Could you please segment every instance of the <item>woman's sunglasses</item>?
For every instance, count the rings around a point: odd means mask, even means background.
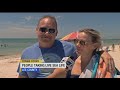
[[[81,40],[77,40],[77,39],[73,42],[76,44],[80,43],[78,44],[81,45],[83,46],[87,44],[87,41]]]

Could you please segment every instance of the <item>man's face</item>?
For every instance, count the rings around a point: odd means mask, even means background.
[[[37,32],[37,34],[40,44],[48,45],[51,44],[49,45],[53,44],[55,39],[57,35],[57,29],[56,25],[54,21],[48,18],[44,18],[46,19],[42,19],[39,24],[36,30]]]

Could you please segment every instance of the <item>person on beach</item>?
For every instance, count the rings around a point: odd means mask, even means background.
[[[116,75],[115,74],[114,72],[116,71],[112,72],[108,71],[105,70],[106,65],[105,64],[104,60],[102,60],[102,58],[100,56],[102,52],[96,51],[100,48],[101,44],[101,38],[99,32],[93,29],[89,28],[85,29],[83,29],[79,31],[78,36],[78,41],[76,43],[77,51],[79,55],[79,56],[75,61],[75,63],[72,70],[71,75],[76,76],[76,75],[80,78],[112,78]],[[101,64],[97,64],[101,61],[102,61]],[[103,72],[106,71],[105,73],[103,75],[102,71]]]
[[[72,56],[74,61],[75,59],[76,61],[77,55],[75,51],[76,51],[76,46],[71,43],[64,41],[56,40],[56,37],[58,33],[57,25],[57,21],[56,21],[55,17],[49,16],[45,16],[40,19],[36,28],[36,33],[38,38],[38,42],[33,45],[29,47],[24,50],[23,50],[21,58],[23,60],[40,59],[44,61],[42,62],[49,63],[47,62],[55,63],[59,63],[62,59],[63,57],[67,57]],[[17,71],[19,74],[19,76],[17,77],[22,78],[52,78],[56,77],[56,73],[60,73],[66,75],[67,73],[68,72],[63,73],[65,72],[61,69],[50,69],[40,68],[40,71],[36,72],[22,71],[20,71],[20,63],[17,70]],[[105,62],[106,66],[107,69],[110,70],[114,68],[114,62],[112,57],[106,52],[103,52],[101,56]]]
[[[1,43],[1,48],[3,46]]]
[[[119,51],[120,49],[120,43],[119,45]]]
[[[75,50],[76,50],[75,46],[71,43],[69,42],[56,40],[56,37],[58,33],[57,25],[57,21],[56,21],[55,17],[49,16],[45,16],[40,19],[36,28],[36,33],[38,38],[38,42],[34,44],[34,45],[27,48],[23,51],[21,58],[22,60],[27,59],[40,59],[47,63],[59,63],[62,59],[63,57],[72,56],[74,60],[78,57],[77,56]],[[19,76],[17,77],[22,78],[22,77],[35,78],[45,78],[45,77],[50,75],[53,71],[55,69],[46,68],[48,69],[42,68],[41,68],[39,72],[20,72],[20,67],[19,65],[17,72],[19,72]]]
[[[112,45],[112,51],[116,50],[115,49],[115,45],[113,43]]]
[[[109,46],[106,46],[105,51],[108,52],[109,50]]]
[[[119,50],[120,52],[120,44],[118,44]]]

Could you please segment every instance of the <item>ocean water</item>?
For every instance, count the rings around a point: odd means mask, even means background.
[[[0,55],[9,55],[22,53],[23,50],[27,47],[32,45],[38,41],[36,38],[0,38]],[[116,44],[120,43],[120,39],[105,39],[103,41],[103,45],[105,46],[110,45],[114,44],[112,43]]]
[[[108,46],[113,44],[117,45],[120,44],[120,39],[103,39],[103,46]]]
[[[3,38],[1,39],[0,40],[0,55],[10,55],[22,53],[23,50],[27,47],[32,45],[37,42],[37,39],[33,38]]]

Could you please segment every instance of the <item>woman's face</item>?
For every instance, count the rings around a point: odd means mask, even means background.
[[[79,32],[81,33],[78,33],[77,42],[76,40],[77,53],[81,55],[81,54],[86,53],[86,54],[94,51],[95,47],[93,41],[92,43],[92,39],[91,36],[83,32]]]

